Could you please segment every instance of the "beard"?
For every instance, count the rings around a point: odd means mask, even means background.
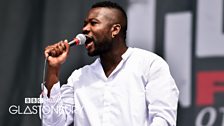
[[[95,48],[93,52],[88,52],[88,55],[91,56],[91,57],[100,55],[106,53],[110,51],[112,47],[112,40],[105,37],[102,41],[101,41],[94,39],[93,41]]]

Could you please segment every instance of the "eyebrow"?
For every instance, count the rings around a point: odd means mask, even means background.
[[[87,20],[85,18],[84,23],[88,23],[89,22],[95,20],[99,22],[101,22],[97,19],[95,18],[91,18]]]

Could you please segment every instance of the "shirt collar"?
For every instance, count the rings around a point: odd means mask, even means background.
[[[128,48],[125,53],[121,56],[123,61],[126,61],[129,57],[133,51],[133,48],[129,47]]]
[[[100,58],[97,58],[95,62],[93,64],[93,71],[97,73],[96,74],[103,78],[105,80],[107,80],[107,77],[106,77],[101,64]],[[128,48],[125,52],[122,56],[121,55],[122,59],[119,64],[121,65],[119,66],[117,66],[113,72],[112,72],[110,76],[114,74],[113,73],[117,71],[117,70],[121,68],[118,67],[122,66],[122,65],[129,57],[132,53],[133,52],[133,48],[129,47]]]
[[[123,56],[121,56],[123,61],[126,61],[132,53],[133,52],[133,48],[132,47],[128,47],[128,48],[125,52],[125,53],[121,55]],[[97,58],[95,62],[96,63],[94,64],[99,63],[101,62],[100,58]]]

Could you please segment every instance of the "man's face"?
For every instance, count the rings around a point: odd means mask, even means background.
[[[94,8],[90,10],[84,22],[83,31],[83,33],[89,36],[90,36],[91,39],[87,39],[87,41],[85,44],[86,49],[87,49],[89,57],[90,56],[94,56],[102,54],[107,52],[110,50],[112,43],[111,30],[112,24],[113,26],[111,15],[113,18],[114,14],[113,11],[111,9],[107,8]]]

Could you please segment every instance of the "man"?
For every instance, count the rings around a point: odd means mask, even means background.
[[[43,125],[56,125],[60,126],[64,125],[68,125],[73,122],[75,126],[143,126],[147,125],[154,126],[176,126],[176,119],[177,105],[179,92],[172,77],[171,77],[167,63],[161,58],[155,54],[141,49],[127,47],[125,40],[127,27],[127,17],[125,12],[118,4],[106,1],[97,3],[90,9],[84,23],[83,30],[83,34],[89,36],[85,44],[89,56],[100,56],[94,63],[74,71],[66,83],[60,87],[60,84],[58,76],[61,64],[66,60],[69,50],[69,46],[66,40],[50,46],[45,49],[45,56],[48,61],[48,70],[46,80],[46,87],[44,90],[43,115]],[[56,111],[56,108],[60,108],[60,111]],[[49,111],[50,109],[54,111]]]

